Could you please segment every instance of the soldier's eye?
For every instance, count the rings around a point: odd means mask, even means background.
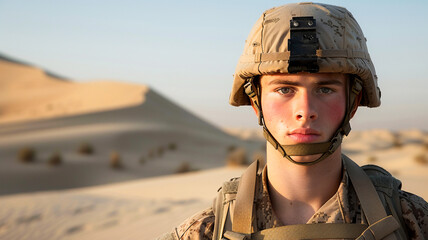
[[[276,91],[279,92],[281,94],[288,94],[292,92],[292,89],[288,87],[283,87],[281,88],[280,88]]]
[[[318,93],[325,94],[329,94],[333,92],[334,91],[330,88],[326,87],[322,87],[318,89]]]

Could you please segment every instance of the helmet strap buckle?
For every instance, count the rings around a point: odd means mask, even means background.
[[[247,80],[248,81],[244,84],[244,88],[245,92],[249,98],[250,98],[254,105],[257,109],[258,120],[258,124],[261,126],[263,126],[263,115],[260,104],[260,94],[259,89],[254,83],[254,78],[251,78]]]

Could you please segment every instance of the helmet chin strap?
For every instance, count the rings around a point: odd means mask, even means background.
[[[350,79],[351,88],[348,88],[346,102],[346,112],[344,118],[340,127],[338,128],[329,141],[318,143],[303,143],[291,145],[281,145],[269,131],[265,123],[261,106],[261,95],[260,88],[254,82],[254,78],[250,78],[244,86],[245,92],[249,97],[258,111],[258,117],[259,125],[263,126],[263,135],[268,142],[273,145],[276,150],[279,151],[282,156],[286,158],[294,164],[307,166],[316,164],[327,158],[329,156],[334,153],[341,144],[344,136],[348,135],[351,129],[350,123],[349,122],[351,118],[351,113],[356,103],[355,101],[362,89],[362,82],[355,76],[351,76]],[[314,155],[317,154],[322,154],[320,157],[313,161],[307,162],[297,162],[290,156],[301,156]]]

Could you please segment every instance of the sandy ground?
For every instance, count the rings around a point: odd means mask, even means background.
[[[162,233],[171,229],[198,210],[211,206],[212,199],[223,180],[240,175],[243,170],[242,168],[221,168],[210,170],[185,174],[154,178],[117,184],[71,190],[57,191],[15,195],[1,197],[0,220],[0,239],[152,239]]]
[[[150,178],[113,184],[75,189],[0,196],[2,207],[0,211],[0,239],[152,239],[169,230],[198,211],[210,206],[218,188],[224,180],[240,175],[244,169],[223,167],[184,174]],[[428,198],[428,189],[424,183],[428,182],[428,163],[416,160],[418,155],[423,154],[427,160],[428,152],[426,146],[420,142],[426,135],[418,131],[401,132],[401,143],[397,144],[395,140],[397,135],[385,130],[378,130],[370,132],[356,132],[344,143],[344,151],[360,165],[372,163],[380,165],[392,173],[402,181],[404,190],[415,193],[426,199]],[[368,137],[378,144],[373,148],[373,143],[363,144],[369,141]]]

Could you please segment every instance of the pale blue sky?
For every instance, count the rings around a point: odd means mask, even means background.
[[[232,107],[227,104],[232,81],[232,75],[245,40],[252,26],[265,9],[291,2],[287,1],[255,1],[251,0],[209,1],[184,0],[180,1],[133,1],[129,0],[115,1],[74,0],[68,1],[40,0],[36,1],[0,0],[0,53],[26,61],[77,81],[107,79],[146,84],[190,111],[218,126],[235,127],[250,127],[258,125],[250,107]],[[365,109],[359,112],[353,123],[355,129],[377,128],[381,127],[399,129],[420,128],[428,130],[428,76],[428,1],[422,0],[400,1],[364,1],[322,1],[326,3],[344,6],[354,14],[368,39],[368,47],[376,68],[382,93],[382,106],[378,109]]]

